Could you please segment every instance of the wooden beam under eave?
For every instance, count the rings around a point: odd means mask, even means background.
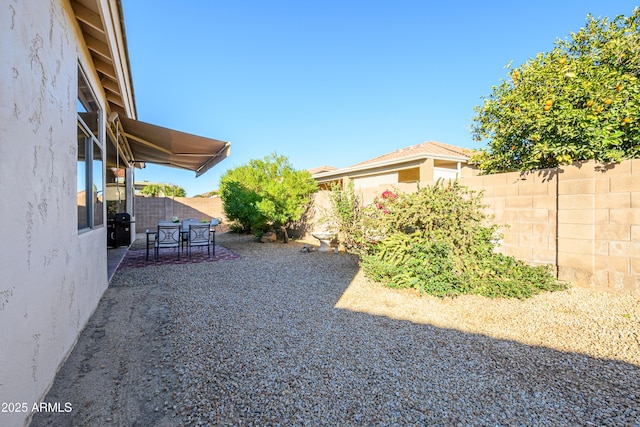
[[[126,117],[126,110],[122,107],[119,105],[113,103],[109,103],[109,111],[112,112],[116,112],[121,115]]]
[[[124,108],[124,103],[121,96],[120,95],[116,95],[110,92],[106,92],[106,96],[108,101],[111,103],[118,105]]]
[[[72,6],[77,20],[99,32],[104,34],[105,33],[103,24],[99,14],[94,12],[83,5],[77,2],[72,2]]]
[[[104,60],[112,62],[113,60],[112,56],[107,44],[85,33],[85,42],[89,51],[99,56]]]
[[[119,85],[113,80],[105,76],[105,77],[101,79],[101,83],[104,88],[116,94],[120,95],[121,93]]]
[[[93,60],[96,71],[113,80],[117,82],[117,76],[114,68],[112,64],[104,61],[98,57],[93,56]]]

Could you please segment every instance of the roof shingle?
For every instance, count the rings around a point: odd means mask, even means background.
[[[408,147],[400,148],[399,150],[393,151],[363,162],[357,163],[350,166],[358,166],[382,162],[389,160],[393,160],[411,156],[418,154],[432,154],[436,156],[440,155],[469,157],[467,148],[458,147],[440,142],[432,141],[428,141],[421,144],[412,145]]]
[[[359,163],[352,165],[352,167],[375,163],[407,157],[420,154],[432,154],[436,156],[440,155],[453,156],[459,156],[468,157],[468,149],[438,142],[433,141],[429,141],[423,143],[405,147]]]

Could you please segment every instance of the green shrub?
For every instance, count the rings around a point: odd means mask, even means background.
[[[353,188],[353,184],[351,181],[345,189],[338,185],[332,185],[330,196],[331,210],[330,219],[323,219],[337,234],[339,242],[344,246],[347,251],[358,254],[362,253],[363,247],[362,214],[362,205],[360,200],[355,193]]]
[[[457,181],[445,183],[438,181],[435,185],[418,189],[416,193],[398,194],[386,191],[371,205],[362,210],[360,221],[362,231],[361,264],[368,277],[392,287],[417,289],[421,292],[441,297],[465,294],[475,294],[491,297],[526,298],[543,291],[559,290],[565,287],[555,279],[548,266],[532,267],[512,257],[494,253],[499,237],[498,226],[489,224],[482,201],[482,195],[460,185]]]
[[[311,194],[317,191],[317,184],[308,171],[303,170],[299,171],[294,169],[286,156],[281,156],[274,153],[261,159],[251,159],[249,163],[229,170],[221,177],[220,188],[220,196],[223,202],[225,214],[235,229],[254,234],[258,238],[265,232],[274,228],[280,228],[284,233],[286,243],[287,239],[286,226],[300,219],[310,202]]]

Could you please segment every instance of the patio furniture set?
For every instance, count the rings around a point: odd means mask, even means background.
[[[195,219],[188,219],[184,220],[180,223],[171,221],[159,221],[156,230],[150,229],[146,229],[146,255],[145,260],[148,261],[150,247],[154,247],[154,260],[159,262],[159,255],[160,249],[167,248],[175,248],[179,261],[181,253],[186,248],[189,258],[191,259],[193,248],[199,247],[202,249],[207,248],[208,257],[211,256],[212,248],[215,256],[215,229],[222,221],[216,218],[209,222],[201,222]]]

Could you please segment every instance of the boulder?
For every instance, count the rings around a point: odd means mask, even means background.
[[[270,232],[266,232],[268,233],[263,234],[260,240],[261,242],[266,243],[275,242],[277,239],[276,233]]]

